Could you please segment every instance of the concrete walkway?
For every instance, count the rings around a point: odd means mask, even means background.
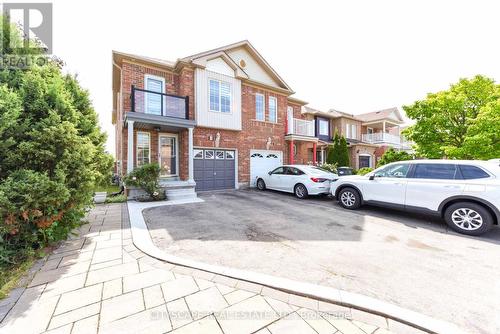
[[[135,248],[132,242],[125,205],[100,205],[90,212],[86,220],[90,222],[79,229],[79,235],[66,242],[49,256],[36,273],[25,289],[18,290],[7,301],[18,300],[11,303],[0,301],[1,305],[10,307],[0,326],[0,333],[200,333],[333,333],[356,334],[389,333],[388,328],[394,333],[418,333],[419,331],[394,321],[357,310],[285,293],[277,290],[163,262],[150,257]]]

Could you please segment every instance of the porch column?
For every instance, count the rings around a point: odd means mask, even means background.
[[[315,141],[313,144],[313,164],[316,164],[317,162],[316,156],[317,152],[317,144]]]
[[[383,121],[383,132],[385,135],[386,131],[386,123],[387,122]]]
[[[127,120],[127,124],[128,128],[127,147],[127,174],[133,171],[134,167],[134,134],[133,129],[134,125],[134,121]]]
[[[291,165],[294,164],[294,141],[292,140],[290,140],[289,145],[290,145],[289,148],[290,161],[289,162]]]
[[[194,183],[194,164],[193,143],[193,128],[188,128],[188,156],[188,182],[192,182]]]

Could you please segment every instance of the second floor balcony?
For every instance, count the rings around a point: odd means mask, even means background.
[[[362,141],[365,142],[373,144],[385,144],[400,145],[401,143],[401,137],[396,135],[391,134],[387,133],[380,132],[376,133],[371,133],[363,134],[362,137]]]
[[[315,124],[314,120],[306,120],[289,117],[287,121],[287,134],[290,135],[296,135],[301,136],[314,137],[315,135]]]
[[[179,96],[142,89],[132,86],[131,91],[131,111],[133,112],[168,117],[182,119],[189,119],[189,96]]]

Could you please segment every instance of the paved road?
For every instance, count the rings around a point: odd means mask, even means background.
[[[448,230],[445,224],[438,220],[377,208],[365,208],[356,212],[344,210],[327,197],[299,200],[288,194],[243,190],[237,191],[203,194],[204,203],[154,208],[144,213],[155,243],[169,253],[211,263],[245,269],[334,287],[375,297],[437,318],[455,323],[474,333],[500,333],[500,227],[479,238],[467,237]]]

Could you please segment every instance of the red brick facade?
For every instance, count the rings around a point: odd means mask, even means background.
[[[293,106],[295,118],[303,118],[300,111],[300,105],[288,103],[287,96],[269,89],[265,89],[242,83],[241,88],[241,109],[242,131],[237,131],[199,127],[195,127],[193,135],[193,147],[215,148],[215,139],[218,132],[220,136],[219,148],[234,149],[238,151],[238,182],[243,183],[248,183],[250,174],[250,150],[255,149],[264,150],[268,149],[283,152],[284,164],[289,161],[289,144],[285,141],[287,106]],[[132,85],[143,89],[145,73],[165,78],[166,93],[189,97],[189,119],[195,119],[194,91],[195,81],[193,68],[184,68],[178,73],[147,67],[142,65],[124,62],[122,68],[122,87],[123,111],[127,112],[131,110],[130,95]],[[278,111],[276,124],[269,122],[267,118],[269,114],[268,103],[266,103],[266,121],[259,121],[255,119],[255,93],[264,94],[267,102],[270,95],[277,98]],[[118,161],[122,161],[121,172],[125,175],[127,168],[127,129],[123,127],[123,113],[117,112],[116,135],[117,140],[116,155]],[[188,180],[188,129],[179,132],[179,179]],[[151,162],[158,162],[158,133],[153,130],[139,130],[150,133],[151,142]],[[297,148],[296,162],[307,162],[307,151],[303,152],[302,148],[313,144],[296,142]],[[136,156],[136,143],[134,139],[134,159]],[[136,139],[137,129],[133,131]],[[270,146],[267,145],[269,138],[271,142]]]

